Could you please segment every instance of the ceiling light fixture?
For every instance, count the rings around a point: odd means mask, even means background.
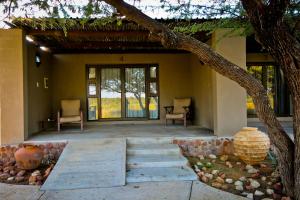
[[[40,49],[43,51],[49,51],[49,49],[48,48],[44,46],[40,46]]]
[[[26,39],[28,42],[32,42],[33,44],[34,41],[32,37],[28,35],[27,34]]]

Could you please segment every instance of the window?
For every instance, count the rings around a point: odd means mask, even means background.
[[[127,64],[125,65],[106,65],[88,66],[87,71],[87,83],[88,113],[88,120],[111,119],[136,119],[140,118],[149,119],[159,119],[159,100],[158,69],[157,65],[134,64],[134,65]]]
[[[290,105],[288,92],[286,84],[283,76],[280,69],[276,66],[271,64],[249,64],[247,67],[248,72],[261,82],[267,91],[267,93],[271,106],[275,112],[279,116],[285,116],[289,115],[290,111],[289,105]],[[256,117],[256,113],[254,105],[252,98],[248,94],[247,99],[247,111],[248,117]]]

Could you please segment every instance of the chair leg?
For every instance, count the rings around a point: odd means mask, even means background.
[[[175,120],[173,118],[172,122],[173,126],[175,124]]]
[[[81,120],[81,131],[83,131],[83,120]]]
[[[58,132],[60,132],[60,122],[58,120],[57,127]]]
[[[168,124],[168,119],[166,117],[165,122],[165,126],[169,125]]]
[[[184,121],[184,126],[187,127],[187,120],[185,116]]]

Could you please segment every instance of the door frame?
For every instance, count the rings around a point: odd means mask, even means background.
[[[152,63],[146,64],[144,63],[140,64],[136,63],[134,64],[86,64],[86,120],[90,122],[105,121],[135,121],[156,120],[160,120],[160,98],[159,75],[159,65],[156,63]],[[101,69],[105,68],[120,68],[121,90],[121,118],[101,118]],[[145,76],[145,103],[146,117],[126,117],[126,108],[125,103],[126,99],[125,78],[125,68],[144,68]],[[158,109],[158,117],[155,119],[151,119],[149,109],[150,98],[153,97],[150,93],[150,82],[153,82],[150,76],[150,67],[156,67],[156,74],[157,94],[156,96],[158,99],[157,105]],[[88,120],[88,98],[97,98],[98,106],[98,120]],[[96,96],[90,97],[88,93],[89,73],[89,68],[93,68],[92,67],[96,68]]]

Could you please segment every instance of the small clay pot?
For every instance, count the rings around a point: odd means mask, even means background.
[[[14,155],[18,168],[28,170],[35,169],[40,166],[41,162],[43,158],[43,152],[40,147],[37,146],[32,144],[25,144],[24,147],[21,148],[16,151]]]

